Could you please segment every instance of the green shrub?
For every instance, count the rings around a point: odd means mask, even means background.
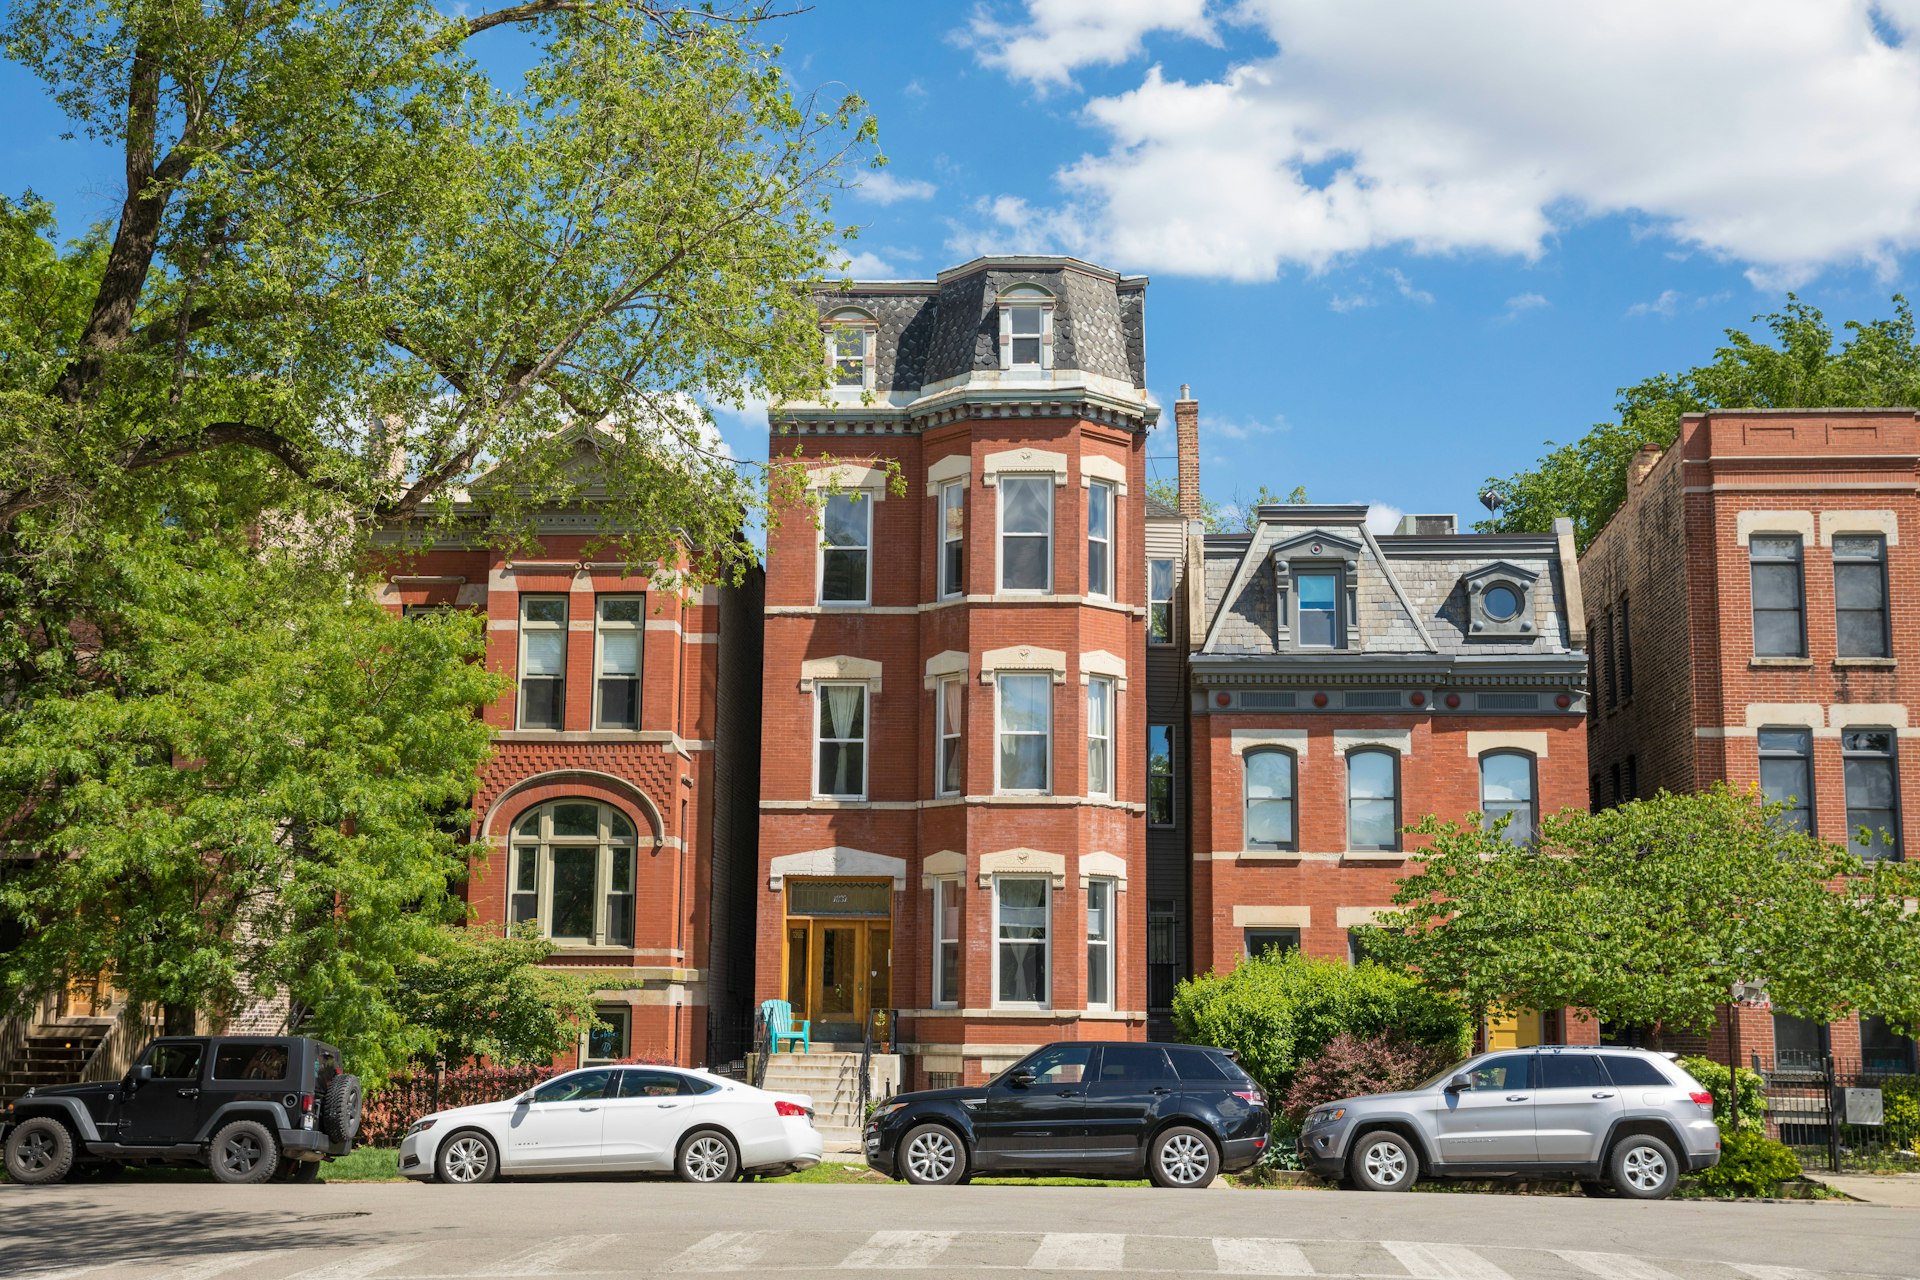
[[[1884,1111],[1884,1134],[1890,1145],[1920,1152],[1920,1076],[1901,1076],[1885,1080],[1881,1083]]]
[[[1721,1158],[1718,1164],[1696,1175],[1699,1187],[1715,1194],[1757,1196],[1773,1194],[1779,1183],[1800,1176],[1803,1167],[1791,1150],[1779,1142],[1760,1135],[1743,1131],[1723,1138]]]
[[[1724,1137],[1729,1134],[1730,1115],[1729,1072],[1727,1066],[1705,1057],[1691,1056],[1679,1059],[1679,1065],[1708,1089],[1713,1095],[1713,1115]],[[1740,1133],[1745,1134],[1764,1134],[1766,1103],[1761,1075],[1747,1068],[1738,1070]]]
[[[1180,983],[1173,1001],[1174,1021],[1183,1039],[1235,1050],[1240,1064],[1276,1102],[1286,1094],[1297,1071],[1343,1031],[1366,1038],[1393,1030],[1415,1043],[1464,1057],[1472,1028],[1464,1009],[1448,995],[1432,991],[1406,973],[1368,962],[1353,966],[1293,954],[1245,960],[1229,974],[1211,973]]]

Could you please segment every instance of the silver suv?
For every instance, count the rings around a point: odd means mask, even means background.
[[[1672,1192],[1682,1174],[1712,1167],[1721,1155],[1710,1093],[1667,1055],[1629,1048],[1543,1047],[1479,1054],[1407,1091],[1352,1098],[1316,1107],[1306,1117],[1297,1143],[1302,1162],[1313,1172],[1373,1191],[1405,1191],[1421,1177],[1484,1178],[1575,1177],[1590,1194],[1659,1200]]]

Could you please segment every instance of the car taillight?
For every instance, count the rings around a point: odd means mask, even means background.
[[[313,1113],[315,1099],[313,1094],[308,1093],[301,1096],[301,1110],[303,1115],[309,1115]]]
[[[1261,1105],[1264,1101],[1263,1095],[1256,1089],[1249,1089],[1245,1090],[1234,1090],[1233,1094],[1252,1105]]]
[[[1711,1108],[1713,1103],[1713,1096],[1709,1091],[1699,1090],[1690,1092],[1691,1101],[1703,1107]]]
[[[781,1100],[776,1100],[775,1105],[777,1115],[783,1117],[810,1117],[811,1114],[808,1109],[797,1104]]]

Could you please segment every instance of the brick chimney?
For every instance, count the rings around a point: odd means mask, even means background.
[[[1661,447],[1649,441],[1643,444],[1638,452],[1631,458],[1627,469],[1630,488],[1643,482],[1647,476],[1663,455]]]
[[[1179,397],[1175,404],[1175,415],[1178,468],[1178,509],[1183,520],[1201,520],[1203,512],[1200,485],[1197,399],[1192,398],[1188,384],[1181,384]]]

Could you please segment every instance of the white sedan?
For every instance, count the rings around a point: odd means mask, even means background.
[[[505,1101],[444,1110],[414,1121],[400,1147],[399,1171],[408,1178],[459,1184],[484,1184],[499,1175],[520,1176],[590,1172],[676,1172],[682,1180],[700,1183],[730,1182],[745,1173],[776,1174],[812,1167],[823,1157],[823,1139],[813,1125],[812,1101],[807,1096],[771,1093],[701,1071],[658,1066],[612,1066],[570,1071]]]

